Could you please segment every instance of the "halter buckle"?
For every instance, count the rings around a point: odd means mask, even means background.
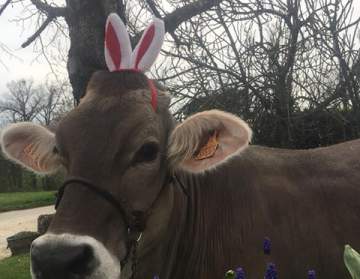
[[[132,229],[130,228],[128,228],[128,234],[131,238],[131,240],[132,238],[135,242],[139,242],[142,238],[142,236],[143,232],[138,231],[137,233],[139,233],[138,236],[133,238],[134,237],[131,237],[131,233],[132,234],[137,232],[132,231]]]

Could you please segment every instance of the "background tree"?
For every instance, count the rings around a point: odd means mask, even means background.
[[[56,122],[67,111],[68,111],[75,106],[69,97],[69,85],[67,82],[63,81],[59,83],[47,81],[43,84],[38,86],[34,86],[34,82],[30,80],[21,79],[16,81],[12,81],[7,85],[8,91],[4,93],[0,101],[0,114],[11,123],[36,121],[46,126],[56,125],[52,122]]]
[[[7,1],[1,6],[3,11],[12,3],[16,4],[21,3],[26,6],[30,2],[32,7],[36,8],[38,19],[37,29],[34,32],[22,46],[26,47],[37,40],[41,40],[41,35],[45,29],[51,27],[51,25],[56,26],[58,30],[64,31],[64,21],[65,21],[70,41],[70,47],[68,55],[67,68],[75,99],[78,101],[85,92],[86,85],[92,73],[97,70],[106,68],[103,53],[104,31],[105,22],[108,15],[112,12],[116,12],[126,23],[134,5],[134,1],[124,0],[66,0],[64,6],[59,6],[54,2],[48,2],[40,0],[31,0]],[[222,0],[196,0],[198,1],[185,2],[179,1],[177,8],[163,17],[166,27],[166,31],[171,34],[183,22],[205,11],[222,2]],[[137,30],[131,41],[135,44],[140,37],[141,30]],[[143,1],[136,1],[137,8],[141,9],[144,3]],[[35,13],[34,11],[29,11],[29,17]],[[137,22],[131,22],[131,25],[138,26]],[[153,1],[148,1],[147,6],[153,4]],[[137,16],[135,20],[140,20]]]
[[[49,81],[39,87],[40,96],[41,100],[38,112],[36,116],[36,120],[42,124],[51,128],[54,127],[64,114],[74,108],[74,102],[69,93],[70,91],[69,85],[67,82],[63,81],[59,83],[51,82]]]
[[[171,90],[177,98],[173,105],[178,118],[182,118],[193,112],[216,107],[228,110],[241,116],[251,123],[255,133],[255,142],[272,146],[306,148],[329,144],[357,137],[359,127],[357,106],[359,90],[358,83],[359,39],[359,16],[353,15],[353,0],[289,0],[275,0],[253,1],[226,1],[180,26],[175,33],[180,42],[164,51],[167,57],[157,73]]]
[[[8,91],[2,98],[0,102],[0,112],[5,113],[9,121],[13,123],[23,121],[32,121],[36,117],[40,110],[42,105],[41,102],[42,100],[40,94],[36,88],[35,89],[32,80],[19,79],[21,80],[11,82],[7,84]]]

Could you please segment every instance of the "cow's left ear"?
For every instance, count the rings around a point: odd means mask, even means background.
[[[61,167],[61,160],[59,155],[54,150],[56,145],[55,140],[55,135],[44,127],[30,122],[23,122],[19,123],[11,124],[1,132],[1,144],[3,152],[9,159],[38,174],[49,174],[53,173]]]
[[[177,126],[172,133],[170,137],[168,149],[168,157],[170,164],[173,169],[179,168],[190,172],[199,173],[213,168],[225,162],[230,158],[238,154],[246,148],[251,140],[252,132],[247,123],[234,115],[222,111],[214,110],[210,110],[193,115]]]

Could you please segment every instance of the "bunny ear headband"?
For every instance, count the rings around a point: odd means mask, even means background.
[[[147,28],[144,32],[139,42],[133,52],[132,50],[129,36],[124,24],[117,14],[111,13],[107,19],[105,33],[105,61],[110,72],[116,71],[129,70],[144,72],[150,69],[150,68],[156,59],[161,49],[163,43],[165,32],[164,22],[162,20],[155,18],[151,24]],[[155,86],[151,80],[148,80],[150,91],[151,89],[151,103],[154,110],[156,112],[157,104],[157,91]]]

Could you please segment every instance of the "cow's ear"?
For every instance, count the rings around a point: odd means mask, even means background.
[[[202,172],[213,168],[225,162],[233,156],[238,154],[248,146],[252,136],[252,132],[247,123],[232,114],[216,110],[210,110],[193,115],[177,126],[172,133],[170,137],[168,151],[168,158],[172,168],[177,168],[196,173]]]
[[[60,157],[55,151],[55,135],[45,128],[39,125],[27,122],[23,122],[10,125],[1,132],[1,142],[3,153],[11,160],[39,174],[47,174],[55,172],[61,165]]]

